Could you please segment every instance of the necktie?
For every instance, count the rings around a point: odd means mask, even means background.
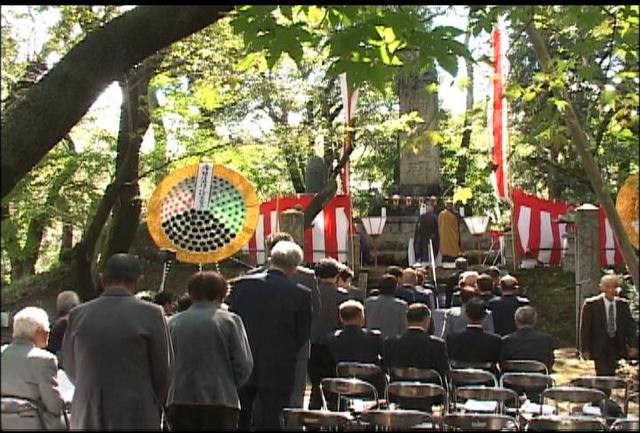
[[[610,303],[609,304],[608,312],[607,325],[607,332],[609,336],[609,337],[613,338],[615,335],[616,329],[615,325],[614,310],[614,303],[612,302]]]

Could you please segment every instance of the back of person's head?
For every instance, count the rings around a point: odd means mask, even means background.
[[[386,274],[389,274],[395,277],[398,282],[401,280],[403,274],[403,270],[401,267],[393,265],[386,268]]]
[[[228,291],[228,284],[222,275],[217,272],[211,271],[201,271],[192,275],[187,282],[187,290],[193,302],[205,300],[211,302],[217,301],[222,302],[226,296]]]
[[[64,315],[68,313],[72,308],[80,304],[80,301],[77,293],[74,291],[68,290],[70,291],[63,291],[58,294],[56,302],[56,310],[59,315]]]
[[[512,293],[516,291],[518,287],[518,282],[516,278],[510,275],[504,275],[500,280],[500,289],[503,294],[507,293],[508,294]]]
[[[481,292],[491,292],[493,288],[493,281],[492,277],[488,274],[484,273],[486,274],[481,274],[478,278],[476,282],[476,284],[478,288]]]
[[[537,312],[533,307],[529,306],[522,306],[517,309],[514,316],[516,324],[518,328],[523,327],[533,327],[537,322]]]
[[[455,268],[458,270],[466,270],[468,266],[468,263],[466,258],[462,257],[459,257],[455,259]]]
[[[353,280],[354,276],[354,272],[347,266],[342,266],[340,270],[338,275],[338,279],[342,281],[346,281]]]
[[[38,330],[41,329],[46,332],[50,331],[49,319],[46,311],[38,307],[25,307],[15,314],[13,318],[13,338],[21,338],[33,341],[35,338]]]
[[[267,237],[265,241],[265,245],[267,249],[267,251],[271,251],[276,244],[281,241],[287,241],[294,242],[294,239],[292,235],[286,232],[273,232]]]
[[[176,302],[176,312],[181,312],[186,310],[190,307],[192,303],[192,299],[188,293],[183,293],[183,294],[179,296]]]
[[[168,304],[173,302],[175,298],[173,294],[173,293],[167,291],[163,291],[155,294],[153,301],[155,304],[162,305]]]
[[[289,241],[279,241],[273,248],[270,253],[270,261],[273,266],[290,271],[294,271],[301,262],[302,264],[303,256],[302,250],[295,242]]]
[[[422,323],[425,319],[430,317],[430,311],[427,305],[420,303],[413,303],[408,308],[406,316],[408,324],[417,324]]]
[[[462,273],[460,277],[460,281],[461,285],[472,286],[476,287],[476,283],[479,276],[478,272],[474,271],[466,271]]]
[[[335,259],[331,258],[323,258],[316,264],[315,269],[315,274],[318,279],[332,279],[337,277],[340,272],[342,266]]]
[[[416,267],[415,270],[417,278],[417,283],[418,285],[422,285],[424,282],[426,277],[426,273],[425,269],[421,267]]]
[[[471,299],[478,296],[478,293],[474,287],[470,286],[463,286],[460,290],[460,299],[462,304],[465,304]]]
[[[136,298],[147,302],[154,303],[154,300],[155,296],[153,292],[146,290],[144,291],[140,291],[135,294]]]
[[[418,282],[417,274],[415,270],[411,268],[407,268],[403,271],[402,276],[402,284],[415,286]]]
[[[473,297],[467,301],[465,305],[465,313],[470,321],[474,323],[480,323],[484,318],[486,314],[484,301],[478,297]]]
[[[348,324],[352,324],[354,323],[359,324],[364,316],[364,309],[363,305],[359,301],[353,300],[347,300],[349,301],[342,302],[339,307],[339,316],[342,323]]]
[[[487,268],[485,272],[487,274],[493,278],[497,278],[501,276],[500,269],[496,266],[491,266]]]
[[[397,278],[390,274],[384,274],[381,278],[379,285],[379,293],[382,295],[393,295],[397,287]]]
[[[110,257],[106,263],[101,276],[105,286],[116,285],[118,284],[131,285],[136,283],[142,275],[142,267],[137,257],[130,254],[122,253],[118,253]]]

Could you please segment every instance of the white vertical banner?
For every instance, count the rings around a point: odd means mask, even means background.
[[[348,226],[349,222],[344,208],[340,207],[335,209],[336,227],[336,232],[338,251],[338,261],[344,263],[348,261],[348,257],[347,255],[348,249],[349,233]]]
[[[202,163],[198,165],[198,169],[194,201],[194,209],[200,211],[209,209],[211,190],[211,182],[213,175],[213,164],[209,163]]]
[[[264,214],[259,214],[255,232],[256,246],[256,258],[258,264],[262,264],[266,262],[266,252],[264,226]]]
[[[317,262],[326,257],[325,238],[324,215],[324,211],[320,211],[313,221],[312,226],[312,235],[313,257],[313,261]]]

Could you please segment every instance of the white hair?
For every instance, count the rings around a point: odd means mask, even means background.
[[[471,285],[475,284],[477,280],[479,277],[479,273],[475,271],[464,271],[460,276],[460,280],[462,283]]]
[[[606,274],[602,276],[600,280],[600,284],[605,284],[610,282],[616,285],[616,286],[620,284],[620,279],[618,275],[614,274]]]
[[[46,311],[38,307],[26,307],[19,311],[13,318],[13,338],[23,338],[33,340],[36,336],[38,329],[42,329],[48,332],[49,330],[49,319]]]
[[[270,253],[271,264],[277,267],[288,269],[294,269],[302,262],[303,256],[303,251],[296,243],[289,241],[279,241],[273,248]]]
[[[74,307],[80,304],[79,297],[75,291],[64,291],[58,294],[56,304],[57,312],[62,315],[67,313]]]

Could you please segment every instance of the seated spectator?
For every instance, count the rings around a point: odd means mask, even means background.
[[[175,297],[173,293],[167,291],[163,291],[155,294],[154,299],[154,303],[158,305],[162,306],[165,314],[165,317],[169,317],[175,313],[175,307],[174,303]]]
[[[135,297],[139,299],[147,302],[154,303],[154,293],[150,291],[140,291],[135,294]]]
[[[185,311],[191,306],[192,302],[191,298],[188,293],[183,293],[185,294],[180,295],[177,300],[176,303],[176,313],[177,313]]]
[[[460,297],[460,291],[465,288],[473,291],[477,291],[477,281],[479,274],[475,271],[464,271],[460,276],[459,283],[458,281],[459,291],[455,293],[452,301],[451,306],[456,307],[461,305],[462,301]]]
[[[62,368],[62,362],[60,352],[62,346],[62,342],[68,323],[68,312],[74,307],[80,304],[79,298],[76,292],[72,291],[64,291],[58,294],[56,304],[56,317],[52,324],[48,343],[46,350],[57,355],[59,368]]]
[[[382,333],[383,338],[393,337],[402,335],[407,329],[406,314],[408,307],[407,303],[403,300],[395,298],[394,294],[396,290],[397,282],[396,278],[389,274],[384,274],[381,278],[379,288],[380,296],[370,297],[365,301],[365,311],[366,327],[371,330],[376,329]]]
[[[338,275],[337,286],[347,290],[348,299],[360,301],[362,304],[365,300],[365,294],[363,290],[359,288],[352,285],[354,274],[352,270],[347,266],[342,266],[342,267]]]
[[[411,268],[406,268],[403,272],[401,279],[401,285],[396,288],[395,295],[397,298],[402,299],[409,305],[417,302],[426,304],[432,309],[434,303],[432,297],[425,293],[422,289],[418,290],[418,283],[417,274],[415,270]]]
[[[486,304],[495,296],[493,292],[493,280],[491,276],[487,274],[481,274],[478,278],[476,283],[478,291],[480,298],[484,300]]]
[[[228,290],[227,282],[218,272],[206,271],[192,275],[187,284],[189,294],[193,302],[189,308],[169,321],[169,330],[174,351],[174,361],[167,401],[167,410],[168,420],[172,430],[228,430],[237,428],[240,405],[238,390],[248,379],[252,371],[253,360],[246,332],[242,320],[234,313],[219,308]]]
[[[473,297],[466,302],[464,314],[467,318],[468,324],[465,330],[447,335],[445,339],[448,351],[449,358],[456,361],[476,363],[496,363],[500,360],[501,344],[501,340],[500,336],[483,330],[482,324],[486,314],[484,303],[479,297]]]
[[[517,309],[515,315],[515,322],[517,330],[514,332],[502,337],[501,354],[501,361],[510,360],[535,360],[544,363],[547,367],[550,373],[554,363],[554,337],[547,333],[536,330],[534,327],[537,321],[537,314],[535,308],[528,306],[524,306]]]
[[[443,338],[452,333],[463,331],[469,323],[465,311],[468,301],[473,298],[479,298],[475,289],[468,286],[462,289],[460,295],[462,305],[459,307],[453,307],[447,310],[445,314],[442,335]],[[490,311],[487,311],[482,322],[482,327],[486,332],[493,333],[494,329],[493,317]]]
[[[390,338],[385,341],[385,359],[387,368],[400,368],[413,367],[421,369],[435,369],[445,379],[449,371],[449,363],[444,340],[440,338],[428,335],[427,330],[430,324],[430,310],[425,304],[416,303],[409,306],[407,313],[408,330],[401,337]]]
[[[383,339],[380,331],[364,329],[365,313],[362,304],[357,301],[349,300],[341,304],[339,311],[342,329],[337,331],[326,341],[333,363],[333,372],[339,362],[354,362],[375,364],[383,367]],[[379,395],[384,395],[384,376],[368,379],[377,388]]]
[[[446,289],[445,304],[445,308],[449,308],[452,306],[453,298],[455,291],[459,289],[460,276],[467,270],[468,264],[467,260],[463,257],[458,257],[455,261],[455,266],[456,272],[451,275],[446,281]]]
[[[57,378],[58,366],[56,356],[45,350],[48,342],[50,328],[47,314],[43,309],[36,307],[26,307],[18,312],[13,319],[13,339],[11,343],[2,347],[1,364],[1,392],[3,396],[11,396],[33,400],[41,404],[43,411],[43,420],[47,430],[65,430],[65,424],[61,417],[64,404],[58,387]],[[11,430],[15,429],[26,430],[43,430],[37,416],[23,416],[5,413],[3,406],[2,421],[2,429]]]
[[[485,273],[489,275],[492,279],[492,291],[495,296],[501,296],[500,286],[499,281],[500,283],[501,274],[500,269],[496,266],[491,266],[487,268]]]
[[[489,301],[487,308],[492,311],[495,330],[496,333],[502,336],[509,334],[515,331],[516,327],[514,318],[516,310],[522,306],[529,305],[529,300],[523,297],[517,296],[518,284],[517,279],[509,274],[501,278],[500,283],[501,291],[502,295]]]

